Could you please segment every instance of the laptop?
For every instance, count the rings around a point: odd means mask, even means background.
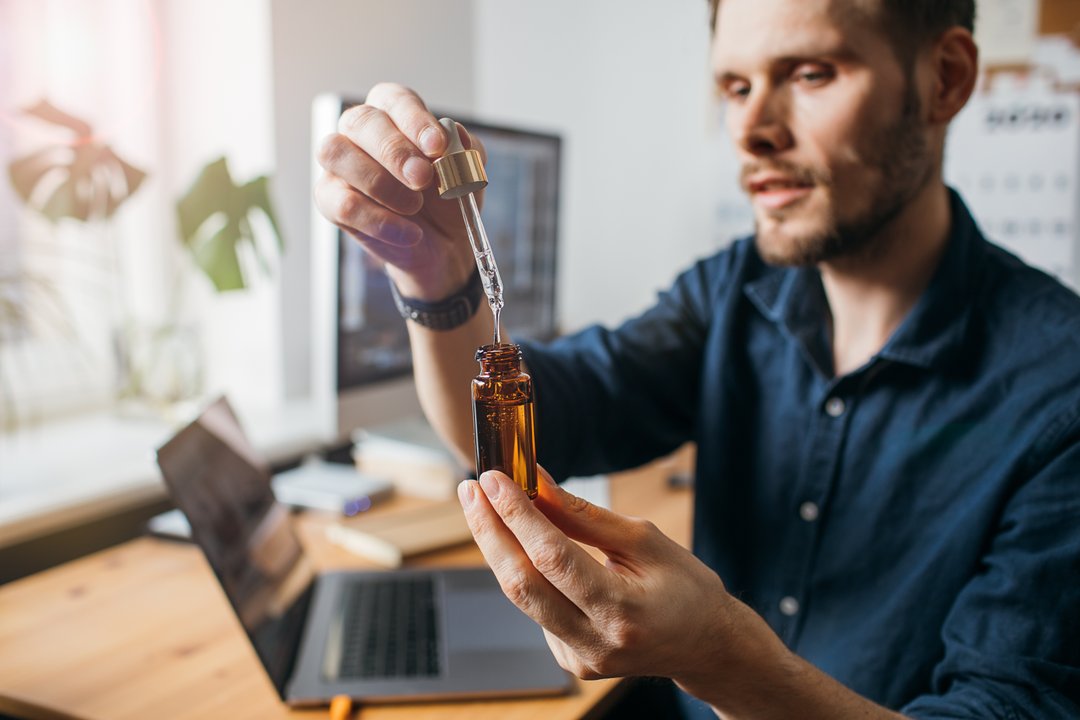
[[[556,664],[539,626],[506,599],[488,567],[376,571],[317,572],[298,541],[289,511],[273,498],[269,468],[249,443],[225,398],[216,401],[158,450],[157,459],[172,499],[188,518],[194,540],[202,549],[270,679],[285,703],[298,706],[324,704],[340,693],[362,701],[390,701],[560,694],[570,690],[571,677]]]

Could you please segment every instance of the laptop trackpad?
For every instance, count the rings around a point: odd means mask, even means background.
[[[493,575],[488,573],[459,577],[447,576],[445,589],[446,637],[449,649],[454,652],[485,650],[506,650],[546,648],[546,641],[539,626],[509,601],[502,593]]]

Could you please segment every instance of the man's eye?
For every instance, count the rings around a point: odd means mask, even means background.
[[[819,67],[803,67],[796,70],[794,74],[796,79],[802,83],[814,86],[821,85],[831,79],[832,74],[828,69]]]
[[[731,82],[725,84],[721,89],[723,97],[730,100],[739,100],[744,99],[749,95],[750,87],[748,83],[742,82]]]

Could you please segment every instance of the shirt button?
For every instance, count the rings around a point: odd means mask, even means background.
[[[807,522],[813,522],[819,517],[819,509],[818,505],[812,502],[803,502],[799,508],[799,514],[802,519]]]
[[[794,597],[786,596],[779,601],[779,608],[781,613],[786,616],[793,616],[797,614],[799,610],[799,602]]]
[[[825,404],[825,410],[828,415],[834,418],[838,418],[845,412],[846,406],[842,398],[836,397],[830,397]]]

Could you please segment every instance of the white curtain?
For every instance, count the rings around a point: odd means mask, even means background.
[[[270,117],[269,11],[264,0],[0,0],[0,223],[0,304],[18,312],[0,315],[0,430],[78,411],[107,408],[115,401],[119,374],[117,341],[170,322],[196,325],[205,390],[244,392],[245,380],[273,385],[274,378],[241,367],[232,378],[220,370],[234,363],[229,349],[208,348],[216,337],[239,334],[237,342],[267,356],[279,355],[276,285],[272,283],[229,298],[217,298],[192,266],[176,235],[175,203],[206,163],[224,154],[238,180],[272,172],[272,123]],[[11,163],[52,143],[102,142],[147,177],[109,219],[49,221],[14,195],[7,170]],[[22,111],[43,100],[92,126],[92,137],[78,138],[69,130],[28,116]],[[222,322],[235,323],[242,316],[248,328],[221,328]],[[272,361],[261,368],[280,370]]]

